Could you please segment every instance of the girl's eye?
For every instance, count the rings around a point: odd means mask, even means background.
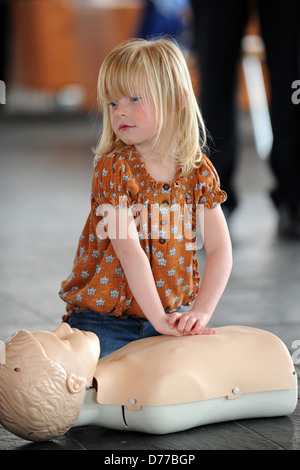
[[[114,108],[117,106],[117,102],[115,101],[113,101],[109,103],[109,107]]]
[[[133,96],[135,97],[131,97],[130,100],[130,101],[135,102],[137,102],[141,100],[141,97],[137,96]]]

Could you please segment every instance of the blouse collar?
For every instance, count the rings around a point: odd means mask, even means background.
[[[178,187],[180,183],[180,179],[185,178],[183,174],[183,170],[182,166],[178,165],[177,164],[176,171],[175,175],[172,181],[157,181],[148,171],[146,167],[145,161],[141,154],[138,152],[134,146],[131,146],[130,150],[130,154],[129,161],[130,159],[134,160],[136,158],[138,163],[132,165],[133,172],[135,173],[135,176],[137,176],[137,173],[142,173],[144,178],[146,182],[153,187],[158,187],[167,184],[171,186]]]

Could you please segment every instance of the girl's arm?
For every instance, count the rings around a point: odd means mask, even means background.
[[[207,334],[214,333],[214,331],[203,327],[205,327],[212,315],[225,288],[231,272],[232,264],[232,254],[231,243],[226,221],[220,206],[213,209],[204,208],[204,223],[200,221],[206,254],[206,263],[200,288],[192,310],[183,313],[175,312],[169,316],[169,323],[172,329],[176,327],[179,332],[185,334]]]
[[[165,312],[156,288],[150,264],[146,254],[143,250],[140,244],[138,234],[133,215],[127,208],[117,210],[111,205],[106,205],[101,207],[101,212],[106,218],[108,235],[111,241],[116,254],[120,262],[133,295],[144,314],[153,326],[159,333],[177,336],[182,335],[177,330],[170,327],[168,321],[169,317]]]

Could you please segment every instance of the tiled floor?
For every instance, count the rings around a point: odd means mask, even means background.
[[[60,321],[65,306],[57,295],[61,282],[69,273],[79,235],[85,221],[89,207],[91,174],[93,169],[91,147],[95,145],[101,120],[94,115],[84,116],[63,114],[59,116],[0,116],[0,185],[1,203],[0,257],[1,267],[0,302],[0,339],[4,340],[17,329],[40,329],[53,330]],[[234,250],[234,267],[228,287],[214,315],[212,325],[217,326],[233,324],[247,325],[269,330],[280,337],[294,356],[298,375],[300,371],[296,340],[300,341],[300,243],[279,240],[276,231],[276,215],[267,195],[272,181],[267,164],[259,160],[254,149],[251,126],[247,117],[241,115],[241,161],[237,178],[241,199],[240,205],[233,217],[230,226]],[[178,433],[162,436],[154,436],[93,427],[72,429],[65,436],[46,443],[29,443],[10,434],[0,426],[0,449],[54,449],[100,449],[113,450],[162,449],[166,450],[197,449],[300,449],[300,405],[292,415],[278,418],[247,420],[209,425]],[[203,253],[199,252],[200,263]]]

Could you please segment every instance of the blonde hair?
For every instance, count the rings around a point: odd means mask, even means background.
[[[113,49],[101,65],[98,80],[98,97],[101,110],[103,114],[103,129],[101,137],[95,150],[95,165],[102,156],[125,146],[123,142],[118,139],[111,126],[109,110],[109,103],[114,99],[118,100],[122,97],[141,95],[146,109],[150,99],[154,102],[157,124],[158,122],[156,141],[163,157],[172,155],[182,167],[185,174],[189,173],[194,167],[198,166],[201,159],[201,153],[206,141],[205,128],[200,110],[194,93],[190,75],[184,56],[177,44],[172,40],[161,38],[156,40],[133,39],[125,42]],[[165,148],[159,147],[166,135],[170,136]]]

